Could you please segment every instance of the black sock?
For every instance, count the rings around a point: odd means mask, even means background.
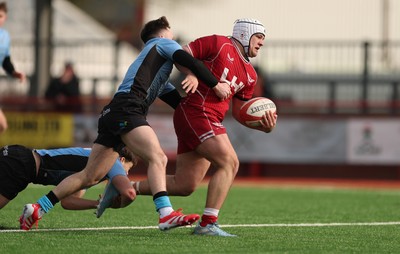
[[[50,191],[46,196],[50,201],[51,202],[53,206],[57,204],[59,201],[59,200],[55,194],[54,195],[53,191]]]
[[[166,191],[162,191],[157,193],[153,196],[153,201],[158,198],[164,196],[168,196],[168,193]]]

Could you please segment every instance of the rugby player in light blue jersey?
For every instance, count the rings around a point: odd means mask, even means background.
[[[226,99],[231,93],[229,85],[218,81],[202,62],[194,58],[186,52],[182,48],[173,38],[173,34],[168,21],[165,17],[147,22],[141,32],[141,39],[145,44],[143,49],[131,65],[111,102],[102,109],[98,124],[98,135],[95,141],[87,164],[84,170],[72,175],[64,180],[46,195],[39,199],[36,204],[27,204],[24,208],[20,225],[21,229],[27,230],[59,201],[77,191],[92,185],[99,181],[118,158],[118,152],[120,148],[125,146],[147,164],[147,175],[156,211],[159,213],[159,229],[164,230],[192,224],[201,217],[197,214],[183,214],[180,209],[174,211],[166,189],[166,170],[167,158],[160,145],[158,138],[146,119],[149,108],[157,97],[166,102],[174,108],[178,105],[181,97],[176,89],[167,82],[175,62],[179,70],[188,75],[182,82],[182,88],[188,93],[195,93],[198,85],[198,78],[217,93],[219,99]],[[135,190],[131,192],[132,197],[136,196]]]
[[[7,18],[7,6],[5,2],[1,2],[0,5],[0,63],[7,74],[11,76],[20,80],[21,82],[25,80],[25,74],[22,73],[15,70],[14,66],[11,61],[10,52],[10,48],[11,40],[8,31],[3,28]],[[7,120],[5,116],[0,107],[0,134],[4,132],[8,127]]]
[[[0,209],[4,207],[31,183],[45,185],[58,185],[62,180],[71,175],[82,170],[86,165],[91,149],[77,147],[53,149],[30,149],[24,146],[18,145],[11,145],[0,148]],[[116,208],[124,207],[130,204],[133,200],[128,193],[132,186],[127,175],[129,171],[137,164],[137,158],[130,152],[126,149],[121,149],[119,158],[100,182],[107,179],[109,183],[113,183],[119,196],[108,203],[111,207]],[[83,196],[86,190],[81,190],[61,200],[61,204],[64,209],[71,210],[77,210],[96,209],[100,200],[94,200],[84,199]]]

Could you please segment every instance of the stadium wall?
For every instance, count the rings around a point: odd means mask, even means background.
[[[275,130],[268,134],[248,129],[229,117],[224,122],[232,143],[236,150],[241,163],[239,175],[253,177],[304,177],[380,179],[387,179],[400,180],[400,148],[399,144],[400,136],[400,119],[392,117],[334,117],[280,116]],[[9,129],[0,137],[0,145],[21,144],[34,148],[44,148],[73,146],[90,147],[97,134],[97,115],[92,115],[27,112],[5,112],[9,122]],[[149,114],[148,121],[155,130],[162,146],[169,158],[168,172],[172,173],[175,167],[176,149],[176,139],[170,114]],[[145,174],[146,170],[142,164],[135,170],[134,174]]]

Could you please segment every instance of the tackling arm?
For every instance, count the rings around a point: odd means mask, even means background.
[[[191,74],[178,66],[180,65],[187,68],[192,72],[201,80],[208,86],[211,88],[215,87],[218,83],[218,79],[213,76],[213,75],[202,62],[192,57],[190,54],[183,50],[177,50],[173,55],[173,60],[178,64],[177,67],[180,71],[182,71],[186,74]]]
[[[185,92],[191,91],[192,93],[196,90],[198,82],[196,77],[203,81],[208,87],[212,88],[218,97],[222,100],[229,98],[231,94],[231,89],[230,85],[224,82],[219,82],[207,67],[199,60],[193,57],[189,48],[187,45],[183,46],[183,50],[179,50],[174,53],[173,57],[177,57],[176,63],[176,65],[179,70],[187,75],[183,82],[184,88],[190,86]],[[192,84],[197,83],[196,86]],[[194,77],[193,73],[196,75]]]
[[[98,206],[98,201],[96,200],[91,200],[82,198],[85,192],[85,190],[81,190],[61,200],[61,205],[64,209],[69,210],[81,210],[94,209]]]

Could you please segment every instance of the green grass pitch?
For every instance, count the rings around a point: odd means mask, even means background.
[[[59,205],[43,218],[39,223],[39,230],[24,232],[17,230],[19,226],[18,220],[24,204],[36,201],[39,197],[48,192],[49,187],[30,185],[27,189],[0,211],[0,233],[1,253],[166,253],[400,253],[400,190],[379,190],[324,188],[311,188],[245,187],[233,186],[221,212],[219,222],[224,229],[230,233],[237,234],[237,238],[209,237],[191,235],[192,228],[188,227],[162,232],[156,228],[158,220],[151,197],[139,196],[133,204],[123,209],[107,209],[100,219],[95,218],[94,211],[65,211]],[[202,213],[206,194],[206,187],[202,187],[189,197],[170,197],[175,208],[183,207],[186,213]],[[102,192],[104,185],[90,189],[85,196],[95,198]]]

